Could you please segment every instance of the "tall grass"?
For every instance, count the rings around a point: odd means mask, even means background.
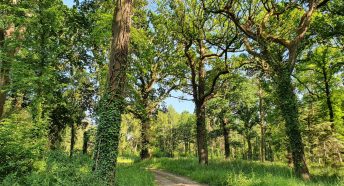
[[[177,174],[189,177],[194,180],[214,186],[221,185],[246,186],[261,186],[265,185],[280,186],[292,186],[315,185],[319,186],[340,185],[344,185],[343,179],[337,175],[328,175],[324,173],[314,175],[312,181],[305,182],[295,177],[292,170],[288,167],[279,163],[265,163],[242,161],[228,161],[216,160],[210,161],[209,166],[199,165],[197,159],[172,159],[162,158],[160,159],[153,159],[146,163],[152,168],[163,169]]]
[[[6,177],[0,185],[8,186],[17,185],[26,185],[39,186],[43,185],[76,186],[100,186],[105,185],[98,176],[93,174],[92,169],[92,161],[90,157],[85,155],[79,154],[72,158],[69,158],[67,153],[57,151],[55,152],[51,152],[42,160],[34,162],[34,170],[28,174],[20,177],[15,174],[12,174]],[[116,185],[121,186],[138,186],[145,185],[149,186],[154,185],[154,178],[152,174],[144,169],[139,163],[133,164],[133,160],[120,158],[118,161],[118,165],[116,175]]]

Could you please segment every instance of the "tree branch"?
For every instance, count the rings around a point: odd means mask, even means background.
[[[221,75],[227,74],[230,72],[227,70],[222,70],[224,71],[220,71],[213,79],[211,87],[209,91],[205,93],[203,97],[202,96],[201,100],[205,100],[214,92],[215,86],[217,81]]]
[[[312,92],[305,83],[300,80],[297,76],[293,75],[291,76],[294,77],[301,85],[305,87],[310,94],[317,97],[318,98],[320,98],[320,96]]]

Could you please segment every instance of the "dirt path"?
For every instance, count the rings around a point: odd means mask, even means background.
[[[158,186],[205,186],[207,185],[196,183],[198,182],[193,181],[188,178],[180,176],[175,175],[164,171],[152,169],[153,170],[149,170],[154,173],[155,178],[155,182],[156,182]]]

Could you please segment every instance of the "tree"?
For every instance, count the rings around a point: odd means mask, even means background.
[[[94,170],[106,181],[111,185],[114,185],[115,181],[115,172],[118,149],[119,134],[120,130],[121,118],[124,108],[124,92],[126,89],[126,75],[128,63],[129,36],[130,32],[132,8],[132,0],[117,0],[115,10],[113,14],[112,35],[112,40],[111,44],[106,92],[104,94],[100,103],[100,107],[98,112],[99,116],[99,123],[97,133],[97,137],[94,161]]]
[[[16,28],[15,25],[22,21],[21,17],[23,13],[21,9],[22,7],[18,5],[16,0],[12,0],[3,3],[2,17],[1,20],[2,24],[0,27],[0,88],[1,86],[0,93],[0,120],[2,117],[4,112],[4,108],[7,97],[8,89],[10,82],[10,71],[13,59],[18,51],[18,42],[15,41],[20,39],[17,33],[23,34],[24,30],[23,27]]]
[[[291,76],[294,71],[300,51],[302,51],[302,42],[307,36],[307,32],[310,26],[312,18],[319,8],[325,5],[327,1],[311,0],[306,2],[302,1],[298,2],[280,2],[276,1],[239,2],[231,1],[218,3],[214,9],[214,1],[210,2],[203,1],[204,8],[213,13],[226,15],[229,19],[233,21],[238,28],[244,35],[244,42],[247,52],[259,60],[262,67],[272,78],[276,86],[278,100],[278,104],[283,114],[286,124],[286,132],[288,136],[293,158],[294,170],[296,175],[305,179],[309,179],[310,177],[304,154],[304,147],[299,126],[297,99],[295,94]]]
[[[232,120],[232,113],[230,109],[228,100],[226,98],[225,94],[217,94],[215,98],[211,100],[207,103],[207,113],[210,120],[214,120],[215,123],[219,123],[220,125],[219,129],[221,132],[223,139],[224,143],[225,157],[227,159],[229,159],[230,155],[230,127]],[[213,131],[213,133],[215,132],[217,131]]]
[[[178,137],[179,141],[183,142],[184,144],[184,156],[191,155],[191,143],[194,143],[194,140],[193,140],[195,136],[194,131],[194,127],[195,119],[194,115],[188,112],[182,112],[180,116],[180,118],[176,133]]]
[[[211,99],[216,88],[217,81],[221,75],[228,73],[227,52],[233,52],[241,45],[237,43],[236,30],[231,27],[231,23],[224,20],[222,16],[214,16],[207,13],[202,9],[200,1],[188,1],[184,2],[176,1],[165,1],[160,5],[166,8],[161,7],[164,16],[175,22],[173,23],[166,23],[168,30],[173,30],[174,36],[177,40],[178,49],[183,51],[186,64],[188,68],[187,79],[187,85],[183,91],[192,95],[195,106],[197,133],[197,143],[199,164],[208,164],[208,155],[207,132],[205,118],[205,103]]]
[[[233,111],[230,105],[230,100],[232,99],[233,93],[242,82],[242,78],[234,72],[233,73],[225,75],[220,79],[221,85],[222,85],[216,93],[213,99],[209,100],[207,103],[207,114],[209,119],[214,121],[214,123],[220,125],[218,130],[220,130],[218,133],[222,134],[224,143],[225,157],[227,160],[230,156],[230,131],[233,125],[234,116],[232,112]],[[216,128],[212,133],[217,133]]]
[[[168,106],[166,110],[167,111],[158,111],[158,112],[151,131],[153,136],[156,140],[152,143],[155,144],[159,149],[158,153],[159,152],[158,156],[163,156],[172,157],[174,156],[174,152],[178,144],[179,138],[178,134],[178,130],[180,122],[180,116],[175,110],[172,106]]]
[[[170,92],[177,88],[180,83],[180,76],[184,71],[178,60],[177,55],[173,51],[174,45],[172,37],[166,37],[167,31],[161,24],[162,17],[153,14],[151,12],[149,16],[145,15],[147,10],[143,10],[141,17],[136,16],[136,23],[132,29],[131,52],[131,57],[132,65],[130,69],[131,77],[129,80],[130,88],[130,105],[128,110],[136,116],[141,122],[141,151],[140,155],[141,159],[146,159],[150,157],[149,150],[149,145],[150,141],[149,130],[151,126],[151,119],[154,113],[156,113],[160,103],[167,97],[170,95]]]

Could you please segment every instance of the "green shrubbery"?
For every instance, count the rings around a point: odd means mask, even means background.
[[[13,114],[9,117],[5,119],[0,122],[0,181],[6,176],[10,174],[19,176],[31,171],[33,169],[33,165],[36,160],[41,157],[44,150],[45,138],[41,138],[44,134],[43,129],[42,131],[43,126],[34,125],[31,119],[31,115],[27,111],[22,111],[17,114]]]
[[[97,186],[106,185],[97,175],[93,174],[92,167],[92,160],[88,155],[84,155],[77,153],[74,157],[70,158],[66,152],[56,151],[51,151],[41,160],[36,161],[32,163],[33,170],[23,175],[19,175],[14,173],[6,176],[1,185],[64,185]],[[153,175],[149,172],[145,170],[142,164],[133,164],[132,159],[119,159],[116,175],[116,179],[117,185],[124,186],[139,186],[143,185],[147,186],[154,185]]]

